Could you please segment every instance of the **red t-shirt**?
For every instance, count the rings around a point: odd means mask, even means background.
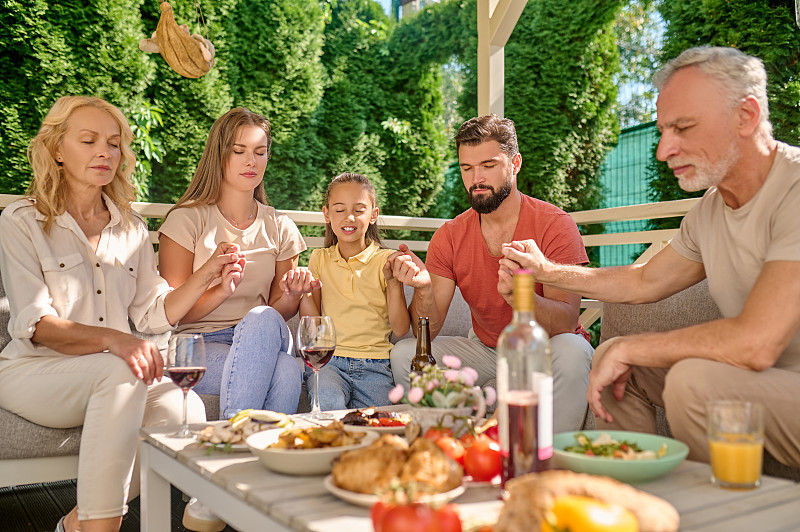
[[[502,329],[511,321],[513,309],[497,291],[499,263],[501,257],[491,256],[480,229],[480,215],[473,209],[469,209],[446,223],[435,232],[428,247],[426,267],[432,273],[455,281],[470,308],[473,328],[480,340],[489,347],[495,347]],[[588,258],[577,226],[569,214],[546,202],[521,194],[522,200],[520,213],[513,239],[518,240],[533,239],[547,258],[554,262],[564,264],[588,264]],[[575,332],[589,339],[588,334],[578,321]],[[536,294],[543,295],[543,286],[536,282],[535,288]]]

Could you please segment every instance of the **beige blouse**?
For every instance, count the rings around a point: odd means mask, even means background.
[[[243,251],[249,251],[242,280],[233,294],[215,309],[195,323],[181,323],[177,330],[192,332],[211,332],[235,326],[252,308],[268,304],[270,288],[273,281],[277,262],[290,259],[306,249],[305,242],[296,225],[288,216],[278,213],[273,207],[259,203],[257,216],[251,225],[244,229],[235,228],[222,215],[216,205],[211,205],[181,208],[173,210],[158,231],[194,254],[193,272],[209,259],[220,242],[237,243]],[[221,282],[217,280],[212,285]]]
[[[136,215],[130,220],[124,220],[118,208],[107,196],[102,195],[112,219],[102,231],[97,251],[93,251],[85,235],[71,215],[66,212],[56,218],[48,235],[43,232],[44,216],[37,211],[29,198],[16,201],[3,210],[0,220],[0,269],[10,308],[9,331],[12,339],[0,354],[0,358],[11,359],[32,356],[66,356],[48,348],[33,344],[31,340],[38,322],[43,316],[52,315],[87,325],[110,328],[130,333],[129,317],[139,331],[153,333],[161,333],[172,329],[165,314],[164,297],[172,289],[157,273],[154,253],[145,223]]]

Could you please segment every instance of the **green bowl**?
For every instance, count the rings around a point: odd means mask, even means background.
[[[565,447],[576,444],[575,435],[580,432],[567,432],[554,435],[554,458],[558,467],[576,472],[608,476],[623,482],[632,483],[647,482],[663,476],[683,462],[688,453],[688,446],[677,440],[657,435],[635,432],[604,430],[579,431],[593,441],[605,432],[618,441],[626,440],[638,444],[641,449],[657,452],[663,444],[667,444],[667,453],[660,458],[637,460],[625,460],[585,455],[564,451]]]

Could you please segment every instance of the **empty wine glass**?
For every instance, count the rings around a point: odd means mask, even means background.
[[[319,401],[319,380],[318,371],[331,360],[336,346],[336,334],[332,318],[328,316],[305,316],[300,318],[297,334],[297,347],[306,365],[314,371],[315,379],[315,390],[313,394],[313,403],[311,412],[300,417],[307,419],[333,419],[333,414],[321,412]]]
[[[187,419],[187,399],[189,390],[199,382],[206,370],[206,356],[203,338],[201,334],[174,334],[170,337],[166,363],[165,374],[177,385],[183,390],[183,420],[180,430],[170,436],[177,438],[193,438],[193,434],[189,431]]]

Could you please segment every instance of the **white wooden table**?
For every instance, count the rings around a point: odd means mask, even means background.
[[[141,464],[141,530],[155,532],[170,530],[170,483],[185,493],[199,498],[232,527],[242,532],[282,531],[287,530],[323,532],[372,532],[368,510],[342,502],[324,489],[322,476],[296,477],[278,474],[267,469],[249,452],[224,453],[216,452],[209,454],[186,441],[169,438],[175,427],[142,429]],[[664,478],[637,487],[665,499],[676,507],[681,517],[681,531],[770,532],[800,530],[800,484],[778,478],[764,477],[760,488],[750,491],[729,491],[710,485],[708,465],[695,462],[685,462]],[[498,487],[470,488],[456,500],[462,518],[469,522],[493,522],[501,506]]]

